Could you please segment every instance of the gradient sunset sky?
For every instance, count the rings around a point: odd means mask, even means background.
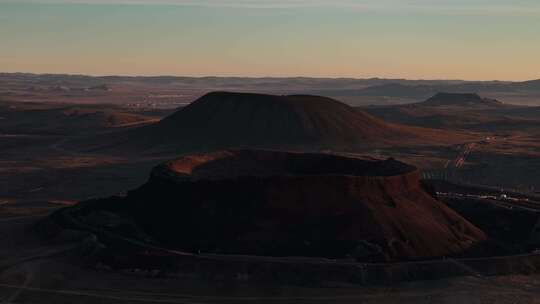
[[[510,80],[540,79],[540,0],[288,0],[198,0],[63,0],[0,0],[0,72],[68,73],[102,75],[129,75],[256,76],[371,77],[427,79]]]

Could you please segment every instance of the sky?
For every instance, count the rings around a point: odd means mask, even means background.
[[[0,0],[0,72],[63,73],[101,75],[261,76],[285,77],[290,76],[328,77],[493,80],[527,80],[540,78],[540,0],[235,0]]]

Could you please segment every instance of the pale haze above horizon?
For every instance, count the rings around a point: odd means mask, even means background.
[[[527,80],[540,78],[540,0],[288,0],[155,0],[0,0],[0,72],[62,73],[100,75],[252,76],[284,77],[289,76],[329,77],[491,80]]]

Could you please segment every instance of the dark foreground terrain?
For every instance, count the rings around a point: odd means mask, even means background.
[[[213,278],[177,277],[135,269],[115,270],[93,263],[88,259],[92,246],[81,245],[81,240],[89,236],[68,233],[53,239],[42,239],[35,231],[35,225],[49,213],[63,206],[43,202],[19,203],[16,208],[3,209],[0,221],[2,249],[0,256],[2,264],[0,291],[3,300],[10,303],[219,303],[409,303],[535,303],[540,286],[540,276],[534,274],[484,275],[461,263],[448,260],[448,267],[463,272],[461,276],[434,280],[420,280],[409,282],[378,284],[366,286],[328,281],[321,283],[305,285],[286,283],[251,282],[245,277],[234,279]],[[85,242],[92,243],[92,236]]]

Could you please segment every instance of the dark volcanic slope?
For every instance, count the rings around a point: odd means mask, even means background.
[[[393,138],[403,133],[381,121],[342,103],[329,98],[314,96],[277,96],[256,94],[215,92],[205,95],[190,105],[168,117],[154,127],[158,134],[162,134],[165,142],[181,139],[191,144],[206,145],[210,141],[219,146],[264,146],[268,147],[286,145],[326,146],[360,144],[370,141],[379,141],[385,138]]]
[[[140,149],[167,149],[179,152],[192,151],[203,151],[229,148],[316,149],[349,150],[359,149],[377,145],[401,143],[412,141],[432,144],[432,140],[442,142],[451,142],[454,135],[436,133],[432,130],[400,126],[387,123],[335,100],[326,97],[299,95],[289,96],[278,96],[258,94],[215,92],[204,96],[154,125],[135,130],[126,135],[126,147],[136,142]]]
[[[106,210],[131,218],[147,233],[165,245],[189,251],[284,256],[296,256],[355,257],[364,261],[402,260],[435,257],[462,253],[485,239],[484,233],[428,194],[420,183],[420,172],[413,167],[394,160],[379,161],[348,158],[333,155],[243,150],[186,156],[157,167],[146,184],[130,193],[123,199],[100,200],[85,204],[78,219],[94,225],[98,224],[120,231],[126,231]]]

